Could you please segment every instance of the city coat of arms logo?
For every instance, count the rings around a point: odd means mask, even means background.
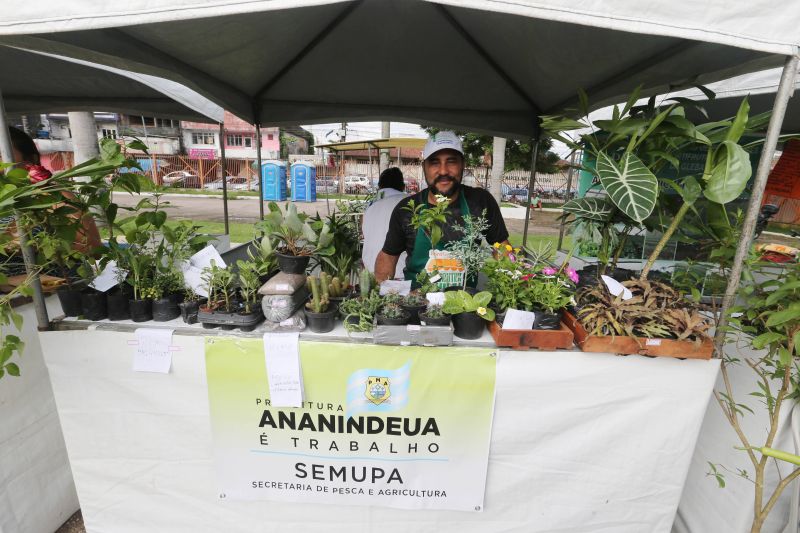
[[[379,377],[369,376],[366,383],[365,395],[367,399],[375,405],[379,405],[387,400],[390,396],[390,379],[387,377]]]

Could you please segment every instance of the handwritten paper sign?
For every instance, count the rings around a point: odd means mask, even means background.
[[[513,309],[508,309],[504,318],[502,328],[504,330],[529,330],[533,328],[535,317],[535,313],[531,312]]]
[[[381,283],[379,292],[381,296],[384,296],[391,293],[396,293],[402,296],[408,295],[411,289],[411,280],[387,280]]]
[[[120,279],[124,279],[127,274],[126,270],[119,269],[117,266],[116,261],[109,261],[101,273],[91,282],[90,286],[96,290],[104,293],[118,284]]]
[[[133,370],[139,372],[144,372],[169,373],[171,365],[171,355],[170,346],[172,342],[173,329],[138,328],[135,332],[137,343],[136,353],[134,357]]]
[[[289,332],[287,333],[265,333],[263,337],[264,350],[269,387],[271,404],[276,407],[301,407],[303,399],[302,371],[300,367],[299,348],[299,332]]]

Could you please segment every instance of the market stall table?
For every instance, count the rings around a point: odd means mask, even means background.
[[[51,377],[87,531],[313,531],[444,531],[670,531],[695,443],[718,371],[719,362],[564,352],[500,352],[496,369],[496,396],[484,507],[481,512],[413,510],[266,501],[237,501],[221,498],[215,479],[204,350],[206,332],[200,328],[177,328],[173,337],[172,369],[168,375],[132,372],[134,325],[117,326],[106,321],[81,329],[40,333],[40,337]],[[438,348],[397,347],[433,355]],[[486,333],[474,346],[493,346]],[[348,339],[335,331],[326,337],[339,342]],[[89,325],[74,321],[68,327],[81,328]],[[301,344],[312,336],[302,333]],[[236,336],[261,336],[256,332]]]

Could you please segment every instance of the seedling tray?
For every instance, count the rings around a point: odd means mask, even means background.
[[[245,331],[251,331],[260,323],[264,320],[264,315],[259,305],[254,305],[252,314],[241,314],[237,312],[211,311],[199,309],[198,314],[198,320],[207,328],[206,324],[212,327],[221,326],[228,329],[239,328]]]
[[[496,321],[492,321],[489,325],[489,330],[497,346],[502,347],[509,347],[515,350],[527,350],[531,348],[542,350],[569,349],[573,346],[573,332],[562,321],[559,329],[553,330],[537,330],[533,329],[521,330],[509,329],[503,330]]]
[[[564,323],[574,334],[575,342],[584,352],[611,353],[626,355],[633,355],[633,354],[664,357],[700,359],[710,360],[714,348],[712,339],[707,338],[700,342],[692,341],[683,341],[661,338],[647,338],[624,336],[604,336],[590,335],[574,315],[564,312]]]

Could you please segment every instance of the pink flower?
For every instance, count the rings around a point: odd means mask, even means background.
[[[556,268],[552,267],[546,267],[542,269],[542,274],[549,276],[555,275],[558,271]]]
[[[577,284],[579,281],[579,276],[576,271],[576,270],[570,267],[566,268],[566,272],[569,278],[573,283]]]
[[[526,281],[530,279],[531,279],[532,275],[531,274],[528,274],[521,276],[520,280]]]
[[[516,262],[516,256],[512,253],[508,253],[508,257],[511,262]]]
[[[38,183],[48,179],[53,175],[50,171],[41,165],[27,164],[22,167],[28,172],[29,179],[32,184]]]

